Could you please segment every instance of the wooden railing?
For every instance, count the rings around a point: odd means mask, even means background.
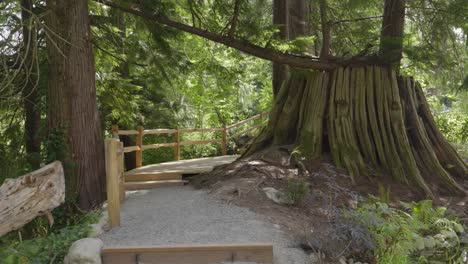
[[[174,160],[180,160],[180,147],[186,145],[201,145],[215,143],[221,143],[221,154],[226,156],[228,140],[245,135],[254,130],[261,128],[265,121],[266,121],[267,113],[261,113],[232,125],[220,128],[208,128],[158,129],[145,129],[141,126],[134,130],[120,130],[117,125],[112,126],[112,136],[117,139],[122,135],[136,135],[136,145],[123,147],[123,152],[126,153],[136,151],[136,167],[142,167],[142,156],[144,150],[161,148],[166,147],[170,147],[174,148]],[[197,133],[200,132],[220,132],[221,138],[217,138],[205,140],[181,141],[181,135],[189,133]],[[174,134],[174,142],[151,144],[143,145],[143,137],[146,135],[153,135],[156,134]],[[238,131],[241,128],[248,124],[252,124],[242,130]],[[256,125],[253,121],[259,120]]]
[[[261,127],[266,120],[266,113],[261,113],[247,119],[226,127],[220,128],[197,128],[175,129],[154,129],[146,130],[139,126],[137,130],[119,130],[117,126],[112,127],[113,138],[106,139],[105,144],[106,177],[107,185],[107,203],[109,215],[109,225],[111,228],[120,226],[120,206],[125,197],[124,182],[125,184],[124,153],[136,151],[136,157],[137,167],[142,167],[142,151],[149,149],[155,149],[165,147],[174,147],[174,159],[180,160],[180,146],[200,144],[221,143],[222,155],[227,155],[227,144],[229,139],[242,136],[253,130]],[[180,135],[184,133],[194,133],[197,132],[221,132],[221,139],[182,141]],[[174,142],[143,145],[143,137],[150,134],[174,134]],[[122,142],[118,139],[119,135],[136,135],[136,145],[124,147]],[[256,120],[260,120],[255,124],[248,125]],[[240,129],[246,126],[246,128]]]

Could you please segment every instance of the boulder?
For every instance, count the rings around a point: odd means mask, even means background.
[[[67,255],[64,260],[64,264],[101,264],[101,251],[103,246],[103,242],[99,239],[95,238],[85,238],[76,241],[72,244]]]

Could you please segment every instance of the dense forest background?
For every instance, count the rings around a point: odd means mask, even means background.
[[[110,138],[112,125],[118,125],[120,129],[153,128],[223,127],[262,112],[267,112],[294,95],[295,86],[280,94],[281,84],[287,74],[300,78],[304,72],[286,69],[283,63],[315,70],[326,71],[343,66],[379,65],[391,68],[402,76],[412,76],[421,84],[439,129],[465,162],[468,158],[468,92],[467,57],[468,7],[465,0],[203,0],[116,0],[74,1],[52,0],[5,0],[0,2],[0,184],[4,179],[17,177],[55,160],[61,160],[66,170],[67,202],[61,209],[54,210],[55,225],[52,229],[44,219],[38,219],[30,225],[0,241],[0,257],[16,255],[19,259],[25,255],[51,263],[60,258],[73,240],[85,236],[87,223],[96,221],[96,214],[82,214],[99,206],[105,199],[104,138]],[[446,220],[445,210],[433,209],[430,200],[411,204],[411,215],[395,209],[388,210],[387,200],[381,199],[356,210],[357,218],[364,218],[383,208],[377,216],[389,226],[408,226],[408,234],[390,234],[414,246],[413,234],[426,235],[418,227],[424,222],[434,235],[458,225],[458,219],[452,218],[444,228],[430,226],[437,220]],[[287,107],[278,120],[293,126],[294,134],[281,134],[281,122],[271,122],[270,141],[285,145],[302,140],[301,122],[288,122]],[[221,153],[219,144],[186,146],[182,148],[181,158],[210,156]],[[145,150],[143,165],[173,160],[173,149]],[[290,103],[295,121],[306,112],[300,97]],[[455,189],[463,191],[466,181],[466,164],[458,162],[457,180],[464,183]],[[368,228],[382,238],[383,252],[389,248],[383,241],[389,235],[385,225]],[[405,180],[394,183],[412,187],[422,161]],[[440,175],[448,175],[455,166],[440,161]],[[459,260],[465,252],[459,241],[452,253]],[[431,188],[441,182],[437,177],[435,173],[426,178]],[[172,139],[149,136],[144,139],[154,144]],[[403,138],[415,127],[405,120]],[[394,27],[403,30],[393,39],[387,39]],[[439,161],[433,151],[428,151],[433,155],[425,160],[426,164]],[[235,153],[239,142],[231,141],[228,153]],[[394,5],[399,6],[403,13],[392,18]],[[189,139],[204,139],[212,135],[200,133]],[[381,167],[391,170],[393,165],[381,160]],[[26,238],[35,238],[23,244],[22,231]],[[121,137],[127,144],[135,138]],[[433,197],[428,187],[426,195]],[[383,185],[382,193],[388,192]]]
[[[272,100],[271,63],[192,35],[90,2],[92,37],[96,68],[96,80],[100,119],[103,132],[109,131],[112,123],[124,128],[135,128],[138,124],[149,128],[172,127],[219,127],[269,109]],[[44,1],[10,1],[0,3],[1,40],[1,67],[0,132],[1,179],[18,176],[42,163],[53,160],[64,143],[59,132],[53,133],[47,129],[47,92],[48,59],[45,46],[48,37],[55,33],[46,27],[44,19],[47,15]],[[404,43],[404,56],[401,68],[401,74],[413,76],[422,83],[431,103],[439,126],[448,139],[462,149],[468,138],[468,101],[466,77],[466,6],[463,1],[408,1]],[[369,53],[378,48],[383,1],[327,1],[330,19],[333,23],[332,52],[338,55],[355,54],[365,49]],[[252,42],[274,46],[281,50],[300,50],[312,55],[320,54],[320,26],[310,26],[310,36],[290,41],[279,41],[273,37],[278,30],[272,23],[272,1],[257,0],[241,5],[239,33]],[[172,16],[201,25],[215,31],[229,19],[234,1],[204,1],[203,6],[195,1],[158,1],[160,8]],[[184,148],[184,156],[215,153],[217,146]],[[146,164],[170,159],[171,155],[163,152],[145,155]],[[321,25],[319,12],[311,12],[309,25]],[[32,127],[25,123],[26,111],[35,111]],[[320,1],[312,1],[309,9],[317,11]],[[27,141],[33,141],[33,149],[27,152]],[[26,11],[28,3],[32,8]]]

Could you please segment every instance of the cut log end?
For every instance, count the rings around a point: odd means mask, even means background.
[[[27,174],[16,179],[12,179],[6,180],[4,184],[0,187],[0,237],[12,231],[19,229],[37,217],[42,215],[46,215],[51,226],[54,221],[50,212],[64,202],[65,198],[65,184],[63,168],[60,162],[56,161],[40,169]]]

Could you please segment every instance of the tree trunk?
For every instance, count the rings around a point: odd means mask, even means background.
[[[25,143],[28,163],[35,169],[39,168],[40,160],[40,154],[41,140],[39,135],[40,121],[39,95],[37,89],[37,72],[38,68],[36,67],[37,53],[37,32],[35,27],[30,25],[30,18],[33,11],[33,4],[32,0],[21,0],[21,5],[23,39],[24,51],[24,71],[26,80],[26,84],[22,91],[23,102],[25,113]]]
[[[392,68],[398,72],[402,56],[403,39],[404,31],[405,10],[405,6],[406,0],[385,0],[381,33],[380,42],[380,50],[379,52],[382,59],[392,65]]]
[[[320,0],[320,16],[321,20],[322,38],[322,45],[320,54],[320,58],[325,59],[329,58],[331,54],[331,27],[330,22],[328,18],[328,10],[327,1],[325,0]]]
[[[308,24],[309,8],[309,3],[305,0],[294,1],[280,0],[274,0],[273,5],[273,23],[279,26],[280,31],[279,34],[279,38],[283,40],[292,40],[300,36],[306,36],[310,35]],[[275,96],[280,90],[281,86],[288,76],[289,67],[286,65],[278,63],[273,63],[273,91]]]
[[[262,149],[272,146],[287,145],[295,147],[294,153],[311,160],[319,160],[326,151],[330,153],[336,166],[346,169],[353,180],[371,173],[370,168],[376,169],[384,175],[389,175],[396,181],[417,186],[429,196],[433,197],[434,187],[442,187],[447,190],[459,193],[465,192],[458,182],[463,179],[468,179],[468,168],[436,127],[423,94],[418,83],[409,78],[397,77],[394,71],[376,66],[350,66],[329,72],[306,71],[295,70],[280,91],[273,104],[268,124],[243,156],[247,156]]]
[[[287,0],[273,0],[273,23],[279,27],[279,33],[278,35],[281,40],[287,40],[289,35],[288,28],[289,30],[288,13],[289,15]],[[280,63],[273,62],[272,84],[273,90],[273,95],[276,96],[281,87],[282,84],[287,77],[288,73],[288,66]]]
[[[126,54],[125,40],[127,36],[126,37],[125,15],[123,11],[112,9],[111,8],[110,13],[114,26],[118,28],[120,37],[115,40],[117,48],[120,50],[120,54]],[[124,162],[126,170],[131,170],[136,168],[136,152],[130,152],[124,154]],[[127,60],[120,62],[118,68],[116,69],[122,79],[127,79],[130,77],[130,71],[129,64]],[[118,137],[123,143],[124,147],[130,146],[134,146],[135,144],[134,140],[130,136],[122,135]],[[120,125],[124,129],[128,129],[127,127]],[[126,58],[128,56],[122,56]]]
[[[49,68],[48,113],[48,119],[49,133],[64,131],[66,145],[64,154],[60,155],[60,159],[64,161],[66,169],[67,193],[68,198],[77,196],[80,208],[87,210],[99,205],[105,200],[105,179],[104,144],[97,109],[95,79],[95,70],[93,52],[90,40],[90,25],[87,1],[55,0],[46,0],[48,11],[46,22],[49,29],[47,43],[50,64]]]

